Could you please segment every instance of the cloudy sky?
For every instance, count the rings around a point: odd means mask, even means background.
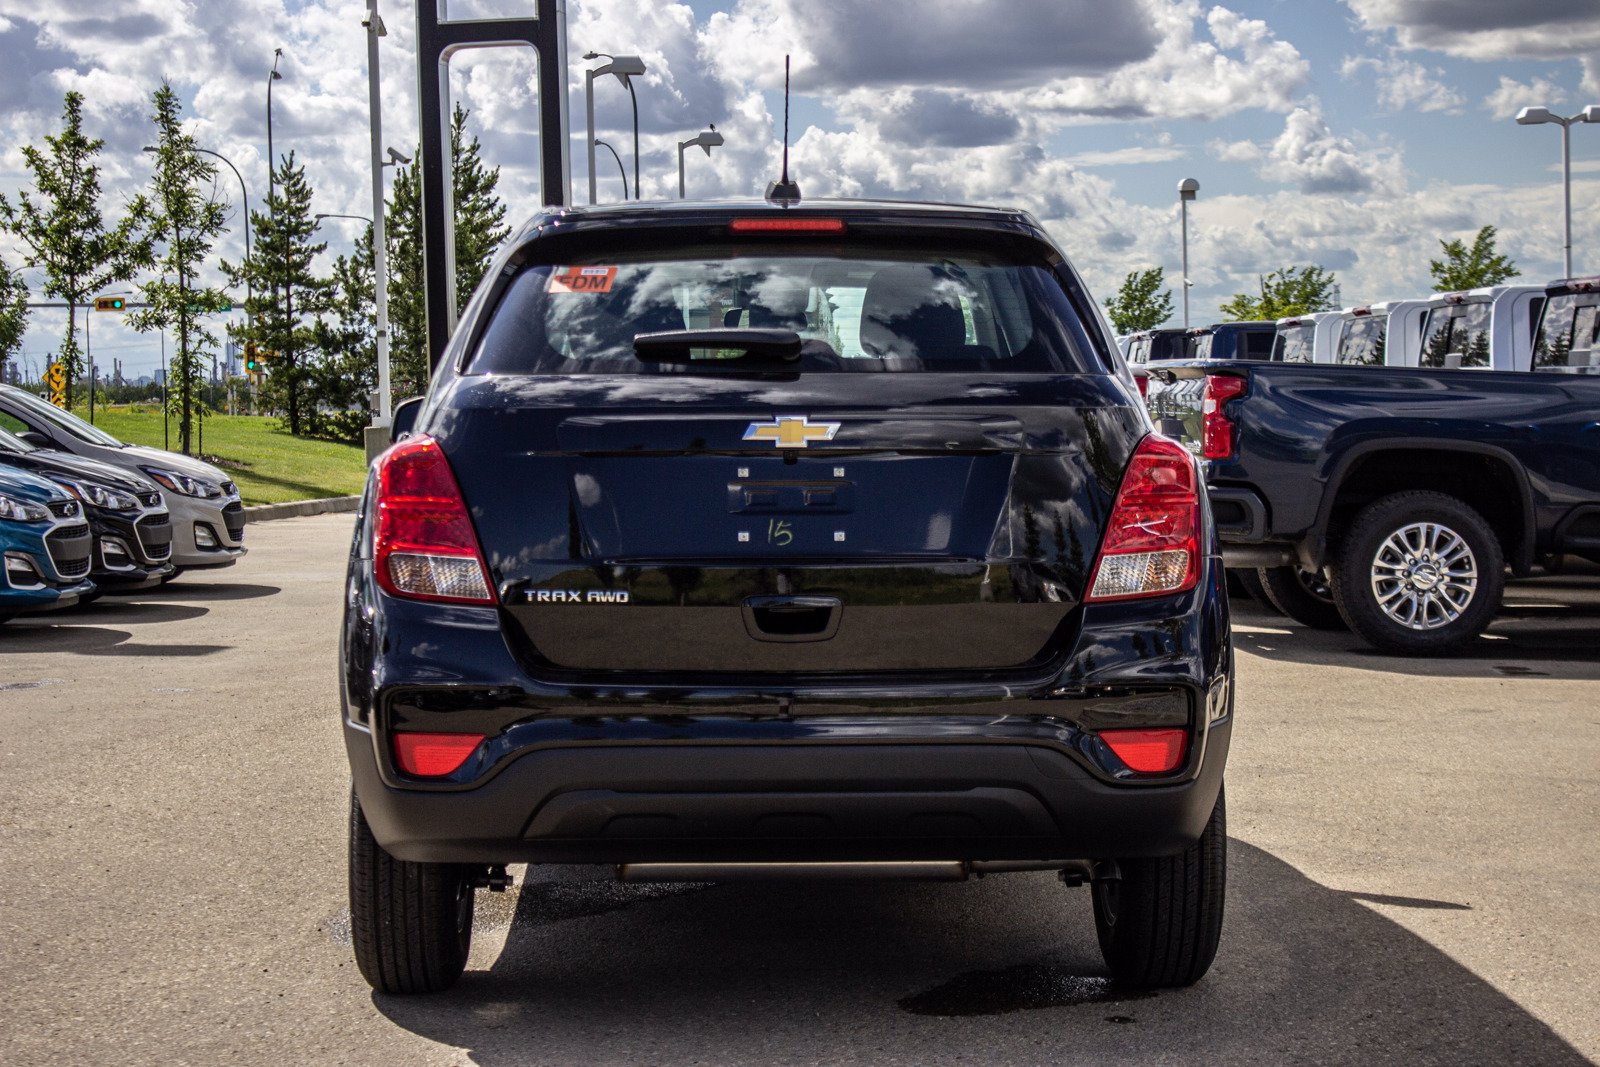
[[[713,121],[728,140],[709,160],[697,150],[688,162],[690,195],[758,195],[776,168],[782,113],[782,54],[794,54],[793,170],[806,194],[903,197],[1017,205],[1040,217],[1103,296],[1127,271],[1154,265],[1178,273],[1177,181],[1194,176],[1202,188],[1190,215],[1194,321],[1208,321],[1222,302],[1274,267],[1317,262],[1338,272],[1346,304],[1409,296],[1428,289],[1427,261],[1441,237],[1465,237],[1490,222],[1528,278],[1541,282],[1560,273],[1560,135],[1555,127],[1519,128],[1510,120],[1520,106],[1539,103],[1570,114],[1600,99],[1600,0],[1232,0],[1228,7],[1183,0],[925,0],[915,7],[864,0],[569,0],[575,193],[583,196],[582,52],[640,53],[650,69],[638,86],[646,198],[676,195],[676,142]],[[234,160],[257,197],[266,189],[265,86],[274,46],[286,53],[274,96],[275,148],[297,151],[316,190],[318,211],[369,213],[364,0],[0,0],[0,191],[26,184],[19,147],[54,129],[64,90],[84,92],[89,130],[107,141],[103,164],[111,210],[145,183],[151,89],[165,76],[181,94],[199,141]],[[518,218],[539,205],[531,59],[486,51],[458,59],[452,81]],[[412,4],[382,0],[386,140],[409,154],[416,143]],[[1600,269],[1600,125],[1573,129],[1576,270]],[[158,363],[160,345],[95,317],[97,363],[119,358],[133,375]],[[631,118],[626,91],[611,78],[596,85],[599,134],[629,155]],[[59,343],[62,317],[37,311],[23,354],[39,362]],[[529,0],[448,0],[455,19],[525,14]],[[600,199],[620,199],[616,165],[601,151]],[[331,250],[346,249],[358,224],[329,224]],[[238,257],[238,220],[222,254]]]

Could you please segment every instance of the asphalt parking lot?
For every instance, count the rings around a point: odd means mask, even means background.
[[[872,1063],[1221,1062],[1582,1063],[1600,1055],[1600,774],[1600,578],[1552,579],[1513,588],[1507,613],[1468,656],[1403,661],[1360,649],[1350,635],[1313,633],[1247,605],[1235,606],[1241,689],[1229,780],[1231,883],[1222,947],[1211,975],[1192,989],[1130,999],[1104,983],[1086,895],[1043,875],[1012,875],[953,885],[616,886],[595,868],[539,870],[505,896],[481,895],[473,961],[457,989],[429,1000],[374,997],[355,970],[348,943],[343,832],[348,790],[334,686],[335,635],[350,516],[321,516],[253,526],[250,557],[229,572],[190,575],[144,598],[18,621],[0,629],[0,981],[0,1059],[7,1063]]]

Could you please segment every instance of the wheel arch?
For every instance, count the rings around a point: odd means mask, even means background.
[[[1411,490],[1430,490],[1455,496],[1479,512],[1500,541],[1505,559],[1519,577],[1531,572],[1536,545],[1535,514],[1531,487],[1521,463],[1507,450],[1493,445],[1449,439],[1409,438],[1402,444],[1382,440],[1355,445],[1339,458],[1328,480],[1313,528],[1299,547],[1304,567],[1315,571],[1327,564],[1330,542],[1361,506],[1393,493]],[[1516,503],[1515,514],[1507,514],[1505,494]]]

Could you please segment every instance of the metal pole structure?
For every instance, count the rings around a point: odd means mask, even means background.
[[[436,0],[416,4],[419,119],[420,123],[424,292],[427,315],[427,352],[431,367],[441,359],[456,324],[456,275],[454,257],[453,163],[450,150],[449,65],[454,54],[467,48],[528,47],[536,52],[539,102],[539,157],[542,201],[550,207],[568,204],[571,193],[570,133],[566,91],[566,0],[536,0],[537,17],[451,21],[441,17]]]
[[[627,174],[618,154],[613,146],[601,139],[595,139],[595,145],[605,147],[613,156],[617,163],[623,187],[624,201],[630,198]]]
[[[642,198],[640,179],[640,158],[638,109],[636,91],[631,77],[625,80],[630,94],[632,108],[633,134],[634,192],[635,198]]]
[[[597,201],[594,100],[594,86],[595,70],[585,69],[585,97],[587,144],[586,150],[588,193],[588,203],[594,205]]]
[[[1199,188],[1199,182],[1191,177],[1180,181],[1178,188],[1180,200],[1181,222],[1181,280],[1184,328],[1188,329],[1190,324],[1189,293],[1190,288],[1187,231],[1187,206],[1190,201],[1195,199]]]
[[[161,390],[163,414],[163,450],[170,450],[167,356],[166,349],[166,331],[164,326],[161,332],[162,347],[161,352],[162,369],[161,382]]]
[[[272,96],[273,81],[281,80],[282,76],[276,69],[282,54],[282,48],[275,48],[273,64],[267,82],[267,127],[269,182],[269,202],[275,190],[275,162],[273,142],[273,119]]]
[[[693,142],[679,142],[678,147],[678,186],[680,199],[686,199],[685,166],[685,148]]]
[[[85,354],[88,362],[89,376],[89,422],[93,426],[95,411],[94,383],[95,377],[95,367],[92,353],[91,326],[93,311],[85,316]]]
[[[1571,163],[1570,154],[1570,137],[1572,120],[1561,123],[1562,135],[1564,212],[1564,278],[1573,278],[1572,251]]]
[[[378,314],[378,418],[373,419],[373,426],[388,426],[391,419],[389,393],[389,244],[384,233],[384,146],[384,115],[382,111],[382,95],[378,81],[378,38],[385,36],[384,23],[378,15],[378,0],[366,0],[366,109],[371,118],[371,138],[373,142],[373,294]]]

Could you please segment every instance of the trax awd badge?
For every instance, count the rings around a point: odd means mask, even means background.
[[[529,599],[536,603],[626,604],[630,602],[630,592],[623,590],[560,590],[541,589],[530,591]]]
[[[768,422],[751,422],[742,437],[746,441],[769,441],[779,448],[807,448],[812,441],[831,441],[842,426],[836,422],[811,422],[808,416],[779,416]]]

